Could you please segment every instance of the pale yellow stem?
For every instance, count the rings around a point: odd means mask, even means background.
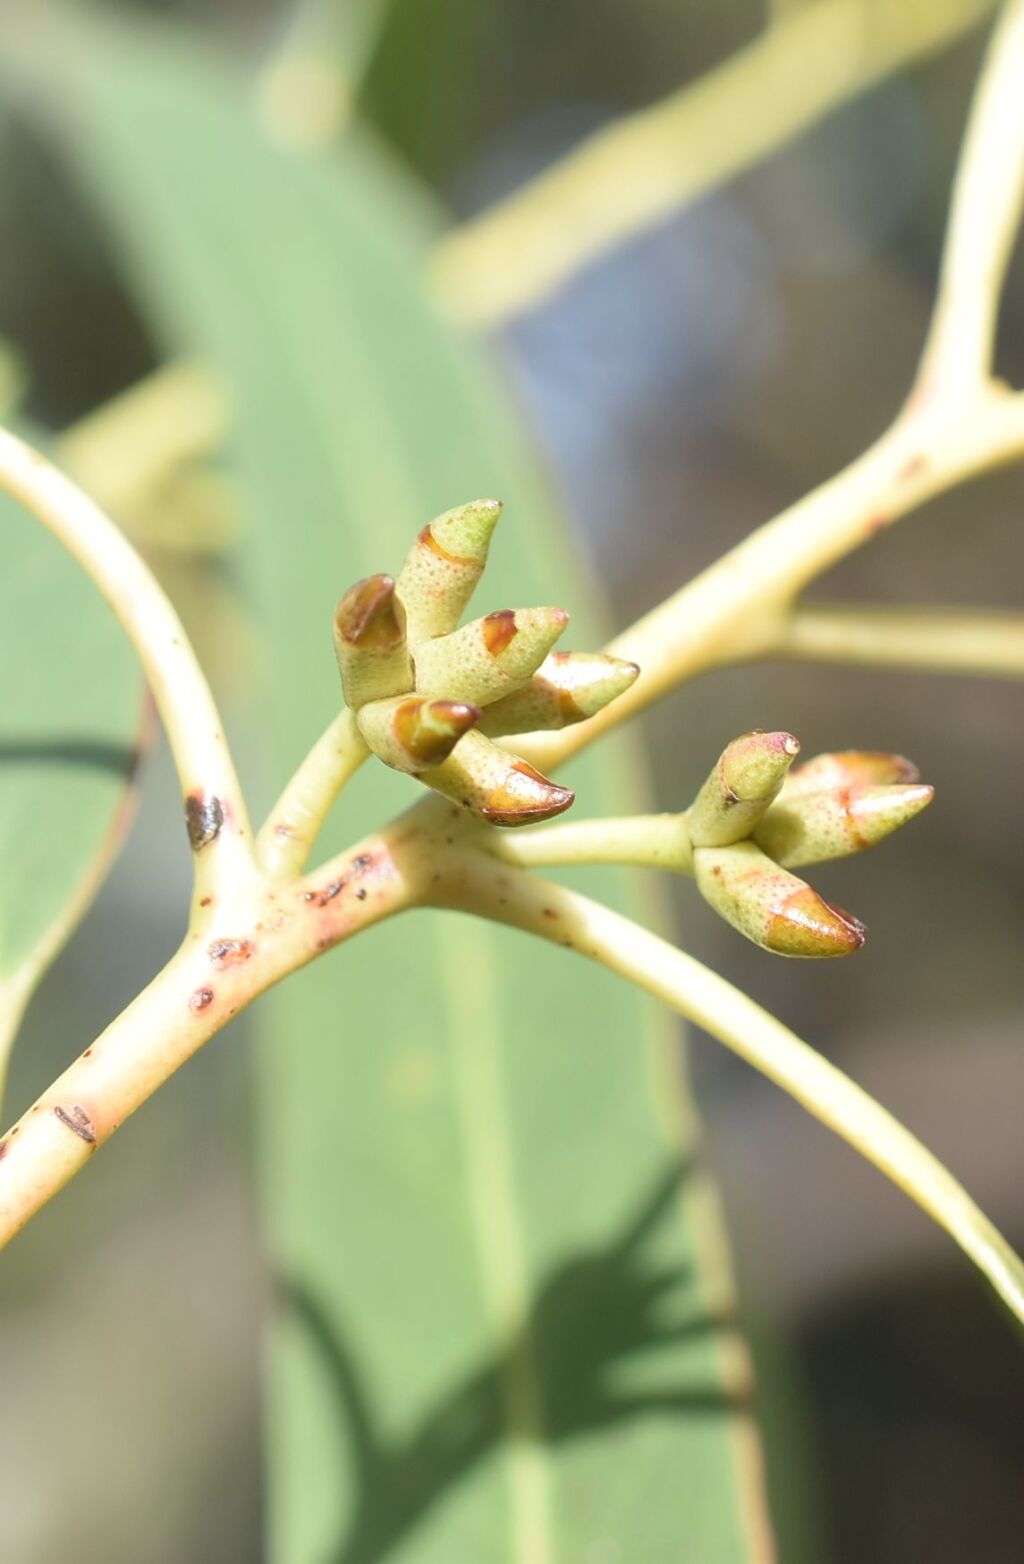
[[[1024,397],[990,385],[966,405],[938,400],[913,404],[879,442],[844,471],[760,529],[608,645],[608,653],[637,662],[642,671],[633,686],[595,717],[574,727],[524,740],[518,747],[536,766],[550,770],[690,677],[713,666],[760,657],[778,643],[794,596],[813,578],[922,503],[980,471],[1019,456],[1024,449]]]
[[[581,864],[605,863],[665,869],[693,874],[693,855],[684,815],[667,814],[586,820],[570,820],[508,833],[490,828],[480,834],[480,846],[502,861],[524,867],[548,867]]]
[[[664,1001],[768,1076],[908,1194],[966,1252],[1019,1323],[1024,1325],[1024,1264],[951,1173],[879,1103],[755,1002],[693,958],[624,917],[574,892],[496,863],[489,855],[463,853],[448,867],[442,884],[434,888],[431,899],[532,932],[577,952],[615,972]]]
[[[326,871],[282,885],[264,879],[253,866],[232,875],[162,972],[61,1075],[0,1141],[0,1247],[4,1246],[46,1202],[63,1187],[136,1109],[208,1040],[269,986],[363,929],[416,903],[427,874],[424,842],[413,826],[402,823],[349,849]]]
[[[937,299],[919,379],[925,395],[935,386],[964,389],[987,378],[992,361],[1001,290],[1017,232],[1024,193],[1024,3],[1008,0],[994,33],[973,104],[957,168]]]
[[[245,803],[216,703],[173,606],[128,541],[90,498],[44,457],[8,431],[0,430],[0,486],[50,529],[89,574],[113,610],[138,653],[166,731],[186,803],[196,855],[197,890],[222,880],[250,856],[250,830]]]
[[[776,641],[762,650],[764,656],[915,669],[1014,679],[1024,678],[1024,615],[937,608],[872,608],[798,605],[780,626]]]
[[[757,40],[697,81],[667,98],[592,135],[549,170],[443,239],[434,257],[433,277],[443,302],[457,318],[476,325],[492,325],[538,305],[581,268],[649,228],[769,154],[886,75],[949,44],[992,12],[992,0],[929,0],[913,5],[885,0],[820,0],[780,18]]]
[[[338,795],[370,753],[351,711],[345,708],[332,722],[311,750],[285,788],[260,831],[257,840],[257,860],[271,877],[281,879],[299,873],[305,865],[325,820]]]

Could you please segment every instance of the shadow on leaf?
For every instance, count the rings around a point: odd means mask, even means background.
[[[357,1498],[346,1532],[326,1564],[378,1564],[471,1471],[495,1453],[509,1434],[510,1387],[518,1374],[536,1372],[544,1441],[553,1446],[585,1433],[653,1414],[684,1418],[721,1415],[742,1409],[744,1402],[717,1384],[651,1385],[654,1376],[645,1372],[643,1384],[627,1385],[642,1354],[706,1337],[726,1323],[698,1307],[694,1274],[684,1265],[660,1268],[643,1252],[658,1226],[673,1211],[683,1173],[675,1163],[655,1183],[609,1246],[568,1259],[548,1276],[535,1293],[523,1325],[439,1399],[405,1441],[388,1441],[380,1435],[368,1386],[352,1352],[322,1304],[307,1287],[284,1283],[284,1303],[295,1313],[318,1352],[351,1442]]]

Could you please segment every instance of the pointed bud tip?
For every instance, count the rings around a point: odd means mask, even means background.
[[[766,949],[784,956],[822,959],[853,954],[863,946],[866,936],[865,926],[845,910],[824,900],[808,885],[787,897],[769,923],[763,942]]]
[[[551,782],[524,760],[519,759],[514,762],[500,787],[495,789],[486,803],[479,811],[481,817],[496,826],[512,827],[543,822],[562,813],[575,802],[575,793]]]
[[[493,533],[503,511],[503,502],[495,498],[484,498],[456,507],[433,520],[425,530],[428,539],[450,558],[479,564],[486,556]]]
[[[484,645],[503,672],[512,678],[527,679],[539,668],[556,640],[561,636],[569,622],[569,614],[559,607],[546,606],[534,608],[497,610],[485,616],[482,622]]]
[[[365,648],[382,649],[396,645],[401,641],[403,633],[397,610],[394,578],[386,574],[378,574],[359,581],[344,594],[337,604],[334,621],[336,634],[348,644]]]

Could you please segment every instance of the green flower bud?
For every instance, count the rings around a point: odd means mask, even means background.
[[[919,779],[919,772],[912,762],[899,755],[880,752],[846,751],[820,754],[793,770],[786,779],[780,796],[786,800],[798,793],[846,787],[871,787],[897,784],[916,783]]]
[[[690,837],[695,847],[725,846],[742,840],[750,834],[772,804],[800,747],[798,741],[789,733],[756,731],[739,737],[727,746],[687,814]]]
[[[778,864],[792,868],[844,857],[870,848],[909,821],[932,801],[934,788],[918,783],[904,785],[843,787],[826,791],[783,793],[757,827],[753,839]]]
[[[591,717],[631,686],[640,671],[636,664],[606,655],[555,651],[549,654],[530,681],[520,689],[496,701],[484,710],[479,731],[491,736],[559,729]]]
[[[508,827],[538,823],[561,813],[573,803],[575,794],[549,781],[525,761],[499,748],[478,732],[470,731],[443,764],[421,774],[422,781],[487,823]]]
[[[750,840],[722,848],[699,848],[693,853],[696,884],[710,906],[747,938],[768,951],[789,957],[828,958],[852,954],[864,944],[865,928],[847,912],[824,901],[809,885],[775,864]]]
[[[568,615],[557,607],[496,611],[445,636],[416,645],[415,674],[417,693],[458,698],[483,706],[519,688],[531,678],[568,622]]]
[[[493,531],[502,513],[502,503],[494,498],[467,503],[438,517],[422,530],[406,559],[398,578],[397,591],[406,615],[407,631],[411,643],[447,634],[456,628],[483,572]]]
[[[402,695],[363,704],[356,714],[356,722],[367,744],[379,758],[396,770],[416,774],[438,766],[449,758],[457,743],[473,726],[480,715],[479,708],[470,704],[441,700],[429,700],[413,695]]]
[[[361,580],[342,597],[335,610],[334,643],[346,702],[354,711],[366,702],[412,690],[413,674],[406,639],[395,598],[395,582],[389,575],[381,574]]]

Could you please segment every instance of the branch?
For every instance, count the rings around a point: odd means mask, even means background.
[[[1024,397],[990,385],[967,406],[942,397],[912,402],[889,431],[848,468],[761,528],[609,644],[606,651],[639,664],[641,672],[633,686],[595,717],[574,727],[518,744],[519,752],[542,769],[552,769],[689,678],[712,667],[768,656],[783,634],[793,599],[810,580],[927,500],[983,470],[1014,459],[1024,452]]]
[[[882,0],[817,0],[773,22],[760,38],[697,81],[663,100],[592,135],[549,170],[446,237],[434,255],[433,277],[444,304],[457,318],[475,325],[492,325],[538,305],[583,267],[666,219],[707,192],[767,156],[845,102],[905,65],[939,50],[979,23],[992,9],[992,0],[949,0],[909,6]]]
[[[284,789],[257,838],[257,859],[272,878],[286,878],[301,872],[330,810],[343,788],[369,755],[370,751],[356,725],[353,713],[347,707],[327,728]]]
[[[361,930],[417,903],[428,876],[426,838],[409,821],[399,823],[351,848],[324,871],[283,885],[262,879],[253,870],[226,881],[205,933],[193,929],[169,964],[44,1093],[0,1141],[0,1244],[2,1248],[88,1161],[134,1111],[211,1037],[271,985]]]
[[[140,657],[167,735],[185,800],[186,817],[196,860],[197,889],[228,882],[239,861],[248,862],[250,830],[245,803],[215,701],[173,606],[133,548],[93,501],[47,460],[10,432],[0,430],[0,486],[48,527],[90,575],[113,610]]]
[[[1024,616],[1011,613],[965,611],[951,608],[866,608],[825,605],[798,605],[780,626],[777,641],[763,649],[761,656],[905,668],[1014,679],[1024,678]]]
[[[759,530],[610,644],[607,651],[639,663],[642,672],[632,687],[594,719],[520,748],[532,762],[549,770],[695,674],[710,667],[761,656],[780,640],[794,598],[812,579],[921,504],[983,470],[1018,457],[1024,450],[1024,398],[988,378],[992,331],[1011,238],[1019,225],[1024,179],[1024,0],[1011,0],[993,40],[975,96],[944,248],[942,284],[922,365],[909,400],[887,432],[860,459]]]
[[[452,855],[441,883],[431,887],[431,901],[503,922],[578,952],[646,990],[719,1040],[775,1082],[908,1194],[968,1255],[1019,1323],[1024,1325],[1024,1263],[947,1169],[880,1104],[756,1003],[699,962],[619,914],[569,890],[498,863],[486,854],[465,851]]]

